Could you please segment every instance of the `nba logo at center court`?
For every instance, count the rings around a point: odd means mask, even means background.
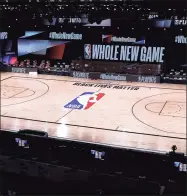
[[[64,106],[65,108],[72,109],[86,110],[88,109],[101,99],[105,94],[103,93],[87,92],[82,93],[81,95],[77,97],[73,100]]]
[[[87,59],[91,59],[91,44],[85,44],[84,47],[84,58]]]

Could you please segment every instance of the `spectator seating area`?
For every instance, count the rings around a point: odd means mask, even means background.
[[[27,68],[37,68],[39,73],[44,74],[48,74],[61,75],[62,71],[64,74],[62,75],[67,75],[65,74],[66,72],[69,73],[70,71],[70,67],[69,63],[60,61],[52,62],[49,60],[35,60],[25,59],[27,60],[17,61],[12,65],[11,65],[12,67]]]
[[[140,75],[153,75],[155,76],[160,75],[162,66],[159,64],[142,64],[134,63],[134,64],[119,62],[110,62],[96,61],[78,60],[74,60],[71,62],[64,62],[60,61],[52,62],[48,60],[41,60],[41,61],[26,59],[27,60],[17,61],[11,66],[16,67],[36,67],[40,70],[44,71],[45,72],[54,72],[56,71],[58,76],[58,72],[65,71],[71,71],[90,72],[111,73],[127,74]]]
[[[90,72],[110,73],[112,73],[129,74],[138,75],[154,75],[154,76],[162,74],[161,73],[161,67],[163,67],[159,64],[142,64],[136,63],[112,62],[95,61],[81,60],[75,60],[73,61],[72,61],[74,68],[77,71],[82,70]]]
[[[185,84],[187,83],[187,76],[185,68],[183,69],[177,70],[171,69],[168,73],[163,75],[163,79],[165,82],[172,83],[180,84],[178,83]]]
[[[37,68],[39,74],[60,75],[69,76],[71,71],[83,72],[87,72],[108,73],[108,74],[112,73],[132,75],[157,76],[161,76],[161,81],[167,83],[186,84],[187,80],[186,67],[182,67],[180,70],[176,70],[172,69],[168,72],[166,73],[165,74],[161,64],[147,64],[129,63],[117,62],[119,63],[113,62],[94,61],[80,60],[73,60],[68,62],[62,61],[39,60],[34,60],[27,59],[23,60],[17,61],[12,65],[8,65],[12,67],[27,68]],[[8,66],[3,63],[2,62],[0,66]]]
[[[166,193],[171,193],[170,191],[181,193],[184,192],[185,173],[178,172],[178,167],[174,166],[174,161],[185,162],[186,160],[183,154],[172,152],[165,154],[159,154],[147,152],[114,148],[93,144],[87,144],[79,142],[43,137],[39,137],[20,134],[4,131],[2,130],[0,137],[0,183],[3,177],[3,191],[0,186],[0,192],[6,192],[10,190],[17,193],[38,194],[60,194],[126,194],[130,193],[139,194],[155,194],[159,195],[163,185]],[[20,148],[14,140],[18,137],[29,143],[29,148]],[[99,150],[106,154],[101,157],[92,153],[93,149]]]

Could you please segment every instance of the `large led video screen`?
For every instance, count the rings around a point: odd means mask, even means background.
[[[82,55],[82,51],[80,49],[82,46],[82,34],[78,32],[56,32],[34,31],[25,31],[25,35],[21,37],[19,37],[18,42],[18,57],[23,59],[28,58],[35,58],[33,59],[40,58],[47,59],[62,60],[60,59],[67,60],[76,59]]]
[[[81,55],[80,45],[77,43],[75,43],[70,41],[66,41],[46,40],[42,40],[24,39],[19,39],[18,42],[18,57],[27,58],[37,58],[42,57],[46,59],[52,59],[59,60],[63,59],[67,60],[76,59]]]
[[[16,54],[16,47],[17,49],[16,44],[17,46],[16,40],[0,39],[0,62],[3,62],[7,64],[14,64],[17,59]]]

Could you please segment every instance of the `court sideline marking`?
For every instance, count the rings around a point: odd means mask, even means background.
[[[102,128],[98,127],[93,127],[81,125],[65,124],[65,125],[69,126],[73,126],[89,128],[104,130],[112,131],[123,132],[135,134],[150,135],[150,136],[163,137],[170,138],[181,139],[185,139],[187,138],[178,137],[166,136],[154,134],[143,133],[139,132],[140,133],[135,132],[127,131],[118,130]],[[40,82],[42,83],[44,82],[38,81],[41,80],[51,80],[71,82],[77,83],[76,82],[76,81],[71,81],[63,80],[51,79],[36,78],[28,77],[14,76],[10,76],[10,77],[3,79],[6,80],[12,78],[16,79],[17,78],[25,78],[29,80],[35,80]],[[28,120],[38,122],[45,122],[46,124],[46,121],[36,120],[35,119],[19,118],[10,116],[0,115],[0,116],[10,118],[15,118],[24,120]],[[176,90],[180,90],[185,91],[182,89],[176,89],[166,88],[152,87],[148,87],[142,86],[145,87],[146,88],[150,88],[167,89]],[[63,123],[53,122],[48,122],[47,123],[57,124],[61,124]],[[111,82],[107,83],[104,84],[107,84],[114,85],[116,84],[111,84]],[[17,103],[19,104],[24,103],[29,101],[24,101],[26,102]],[[67,115],[74,110],[72,110],[68,113],[65,114]],[[129,86],[129,85],[118,85],[121,86]],[[48,91],[49,89],[49,86],[45,83],[48,87]],[[89,83],[93,83],[94,82],[87,82]],[[78,81],[77,82],[82,83],[80,82],[82,81]],[[32,100],[28,100],[30,101],[34,100],[33,98]],[[82,82],[83,83],[88,83],[86,82]],[[99,83],[95,83],[98,84],[100,84]],[[100,83],[102,84],[103,84],[105,83]],[[139,86],[139,87],[143,87],[141,86]],[[138,103],[140,101],[139,99]],[[134,103],[133,107],[135,105]],[[153,127],[152,127],[152,128],[156,129]],[[103,88],[99,89],[100,90]],[[12,105],[14,104],[9,104]],[[40,79],[38,80],[36,79]],[[47,90],[47,92],[45,94],[48,92]],[[3,107],[2,105],[1,107]],[[61,118],[63,118],[62,116]],[[160,131],[162,131],[161,129]]]
[[[57,79],[41,78],[37,77],[37,78],[30,77],[18,76],[11,76],[8,78],[6,79],[13,78],[25,78],[39,80],[46,80],[61,81],[73,83],[84,83],[95,84],[108,85],[106,84],[110,85],[108,84],[112,85],[125,86],[139,87],[146,88],[164,89],[177,90],[186,91],[185,89],[181,89],[169,88],[156,87],[152,86],[142,86],[144,85],[140,86],[133,85],[123,84],[116,84],[111,82],[111,81],[107,83],[108,82],[104,83],[99,83],[89,82],[79,81],[75,81],[63,80]],[[120,82],[122,81],[117,81]],[[125,80],[124,82],[126,82]]]
[[[153,134],[138,132],[128,131],[118,130],[106,128],[94,127],[89,126],[79,125],[64,123],[64,124],[57,122],[53,122],[40,120],[36,120],[27,118],[16,117],[3,115],[0,115],[1,117],[10,118],[14,119],[27,120],[35,122],[47,123],[59,125],[63,125],[76,127],[85,128],[91,129],[102,130],[116,132],[128,133],[140,135],[146,135],[156,137],[170,138],[173,139],[186,140],[186,138],[180,137],[167,136],[155,134]]]

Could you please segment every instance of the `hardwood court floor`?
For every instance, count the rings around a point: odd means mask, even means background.
[[[44,130],[48,132],[49,136],[102,144],[107,145],[135,148],[153,151],[167,152],[171,150],[172,145],[177,145],[178,151],[186,153],[186,85],[156,84],[132,83],[125,82],[82,79],[68,77],[40,75],[34,76],[23,74],[5,73],[1,73],[1,129],[16,131],[20,129],[27,129]],[[65,108],[64,106],[80,95],[85,92],[96,92],[105,94],[100,100],[87,110],[82,110]]]

